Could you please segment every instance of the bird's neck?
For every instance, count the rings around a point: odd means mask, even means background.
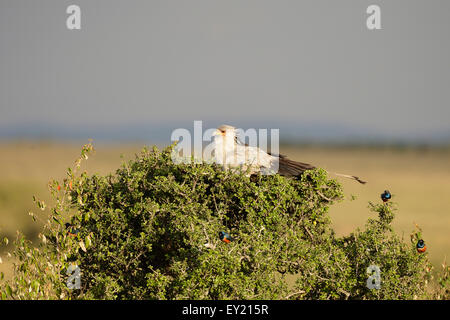
[[[216,137],[215,142],[216,145],[219,146],[226,148],[224,149],[229,149],[234,147],[235,145],[235,136],[230,135],[226,135],[224,136],[220,136]]]

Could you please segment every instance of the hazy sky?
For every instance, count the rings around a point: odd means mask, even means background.
[[[72,132],[95,128],[100,131],[142,126],[191,125],[193,120],[206,120],[212,124],[245,124],[253,127],[272,126],[307,128],[312,132],[328,125],[352,130],[396,137],[411,135],[422,137],[450,133],[450,0],[413,1],[311,0],[148,0],[144,1],[84,0],[62,1],[0,0],[0,128],[0,132],[33,128],[71,128]],[[66,8],[72,4],[81,6],[81,30],[68,30],[66,26]],[[367,8],[371,3],[381,6],[381,30],[368,30],[366,26]]]

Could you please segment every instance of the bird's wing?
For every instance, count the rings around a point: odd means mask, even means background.
[[[234,139],[236,144],[239,145],[246,146],[248,147],[249,145],[248,144],[243,142],[242,142],[236,135]]]
[[[247,146],[243,144],[235,144],[233,148],[228,150],[226,154],[226,158],[225,162],[228,167],[241,167],[245,169],[250,169],[250,173],[253,174],[261,171],[262,168],[270,168],[272,165],[272,161],[273,157],[269,155],[259,148],[255,147]]]
[[[245,143],[239,140],[237,136],[235,138],[235,145],[239,148],[244,148],[245,152],[242,153],[244,159],[249,159],[252,163],[256,163],[262,174],[270,175],[278,173],[283,176],[293,176],[298,177],[305,171],[315,169],[316,167],[310,164],[296,161],[288,159],[287,156],[280,154],[274,154],[271,152],[266,152],[256,147],[252,147]],[[352,179],[357,181],[362,184],[367,183],[356,176],[338,173],[334,173],[335,175]],[[251,156],[246,156],[248,152]]]
[[[293,168],[289,168],[290,164],[288,163],[290,162],[285,155],[277,154],[273,154],[270,152],[266,152],[259,148],[250,146],[246,143],[242,142],[236,135],[235,141],[237,148],[242,150],[246,150],[246,158],[248,162],[256,164],[263,170],[260,171],[264,174],[274,174],[279,173],[283,175],[297,175],[300,173],[294,174],[298,171]]]

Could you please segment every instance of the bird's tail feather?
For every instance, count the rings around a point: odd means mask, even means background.
[[[280,155],[279,160],[279,165],[278,172],[280,175],[289,176],[297,176],[301,175],[304,171],[314,169],[315,167],[309,164],[295,161],[286,158]]]
[[[279,163],[278,174],[285,176],[300,176],[304,171],[309,170],[315,169],[316,167],[312,165],[305,163],[294,161],[287,158],[279,154]],[[338,173],[330,173],[343,177],[352,179],[357,181],[362,184],[367,183],[356,176]],[[329,173],[331,172],[326,171]]]
[[[357,181],[362,184],[364,184],[367,182],[362,180],[359,177],[351,175],[336,173],[332,173],[338,176],[349,178]]]

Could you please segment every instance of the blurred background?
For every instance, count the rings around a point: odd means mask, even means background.
[[[37,212],[32,201],[33,194],[46,201],[50,198],[46,186],[50,178],[61,179],[77,157],[83,144],[92,139],[97,153],[88,160],[88,172],[111,173],[144,146],[171,144],[170,133],[178,127],[193,130],[193,120],[202,120],[204,129],[230,124],[245,129],[280,128],[281,152],[296,160],[311,163],[331,171],[354,174],[369,182],[365,185],[341,179],[347,199],[331,208],[330,213],[338,235],[348,234],[374,216],[367,208],[368,201],[380,202],[380,195],[386,188],[392,192],[399,209],[394,226],[407,242],[416,222],[421,227],[431,261],[438,268],[450,251],[450,36],[450,2],[443,0],[423,1],[299,0],[152,0],[148,1],[86,0],[0,1],[0,237],[14,238],[17,229],[35,240],[41,225],[32,221],[28,211]],[[366,27],[367,7],[376,3],[381,9],[381,30],[370,30]],[[73,3],[81,7],[81,30],[68,30],[66,8]],[[0,270],[10,274],[12,260],[1,250]]]

